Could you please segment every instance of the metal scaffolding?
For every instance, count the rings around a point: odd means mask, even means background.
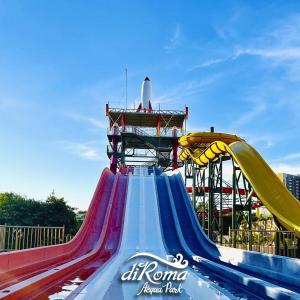
[[[205,168],[201,168],[190,160],[185,162],[185,181],[187,186],[192,183],[191,187],[186,190],[191,193],[192,202],[198,216],[200,223],[210,239],[223,245],[223,236],[225,231],[227,235],[229,230],[237,230],[241,224],[248,230],[252,230],[252,210],[257,206],[261,206],[250,184],[241,171],[239,167],[232,161],[230,156],[228,154],[218,157],[216,160],[209,162]],[[224,162],[228,161],[227,166],[232,166],[232,182],[227,182],[224,178]],[[226,216],[226,224],[223,223]]]
[[[118,108],[109,108],[108,103],[106,106],[106,115],[109,121],[107,135],[109,143],[107,147],[107,154],[111,162],[110,168],[114,172],[123,165],[128,167],[141,165],[162,167],[164,170],[175,169],[183,165],[178,159],[178,139],[184,132],[184,125],[188,115],[188,108],[182,111],[174,110],[141,110]]]

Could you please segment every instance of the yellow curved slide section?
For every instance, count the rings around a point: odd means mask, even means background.
[[[279,222],[288,230],[295,231],[298,238],[300,238],[300,203],[288,190],[269,166],[255,149],[237,136],[219,133],[203,133],[195,133],[183,136],[178,140],[183,148],[183,152],[179,156],[182,161],[190,157],[200,166],[206,166],[209,161],[214,159],[221,154],[230,154],[236,163],[240,166],[241,170],[252,186],[255,192],[259,198],[272,214],[276,216]],[[197,148],[199,144],[208,144],[203,151]],[[212,141],[213,137],[216,140]]]

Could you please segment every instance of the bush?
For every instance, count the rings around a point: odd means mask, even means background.
[[[75,209],[67,205],[66,201],[62,198],[57,198],[53,192],[45,202],[27,198],[14,193],[0,193],[0,224],[14,225],[19,226],[38,226],[36,225],[45,226],[65,226],[65,233],[74,235],[77,231],[77,227]]]

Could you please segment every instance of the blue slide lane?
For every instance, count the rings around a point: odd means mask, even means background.
[[[207,236],[204,232],[198,221],[188,194],[187,193],[180,173],[170,177],[169,178],[171,188],[177,214],[184,237],[188,245],[193,252],[204,257],[219,263],[222,256],[220,250],[225,247],[217,247]],[[296,264],[300,264],[298,259],[289,258],[278,256],[249,252],[250,251],[235,250],[235,252],[240,252],[244,254],[251,263],[251,265],[246,263],[240,263],[236,266],[223,262],[223,264],[228,266],[233,267],[237,270],[244,272],[248,274],[270,282],[274,284],[294,291],[300,294],[300,284],[299,273],[292,276],[282,272],[276,272],[270,269],[278,264],[282,265],[286,261],[290,261],[294,269]],[[264,261],[269,262],[263,269]],[[294,270],[285,270],[286,271],[294,272]],[[300,272],[300,266],[298,266],[298,272]]]
[[[300,299],[300,294],[278,286],[266,281],[227,266],[218,259],[220,256],[219,248],[209,241],[198,224],[194,212],[187,208],[191,205],[189,197],[185,191],[183,183],[178,175],[174,175],[170,177],[163,175],[161,176],[156,176],[156,181],[160,214],[160,218],[165,244],[169,252],[173,254],[180,253],[188,260],[191,265],[199,269],[199,272],[207,276],[212,280],[238,297],[243,297],[249,299]]]

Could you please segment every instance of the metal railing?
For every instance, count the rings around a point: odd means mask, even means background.
[[[132,126],[126,126],[125,130],[124,131],[121,127],[120,130],[121,132],[126,133],[132,133],[136,134],[140,136],[156,136],[156,128],[146,127],[142,129],[138,128],[140,127]],[[166,127],[161,127],[160,134],[161,137],[174,137],[174,128]],[[184,132],[184,130],[179,128],[178,127],[176,133],[179,138]],[[109,135],[113,135],[114,133],[114,129],[112,128],[108,128],[107,130],[107,134]]]
[[[180,115],[185,115],[186,113],[186,111],[182,110],[166,110],[162,109],[160,110],[152,110],[151,112],[152,114],[156,114],[173,115],[173,114]],[[144,113],[146,112],[142,109],[141,111],[137,111],[137,109],[136,108],[132,109],[124,108],[109,108],[108,113],[111,112],[116,113],[120,113],[124,112],[129,113]]]
[[[64,227],[53,227],[31,226],[20,226],[0,225],[0,252],[18,250],[38,247],[52,245],[60,244],[71,240],[72,236],[68,234],[66,236]]]
[[[270,254],[274,254],[292,257],[297,257],[297,252],[299,245],[294,231],[262,230],[234,229],[229,229],[229,240],[223,245],[236,248],[266,253]]]

